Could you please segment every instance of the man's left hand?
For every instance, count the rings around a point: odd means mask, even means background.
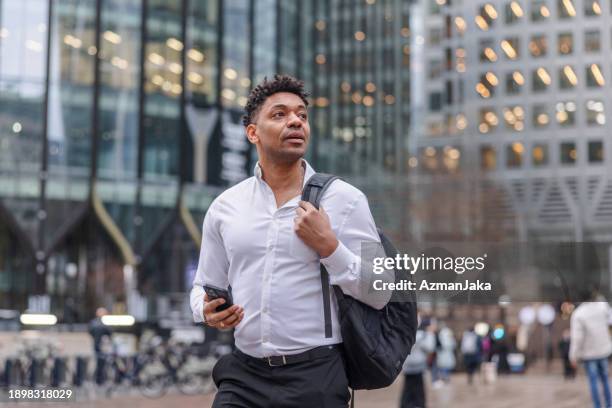
[[[294,231],[303,242],[318,253],[321,258],[325,258],[329,256],[334,252],[338,245],[338,241],[331,227],[329,217],[322,206],[318,211],[311,203],[304,201],[300,201],[299,206],[296,211],[297,215],[294,220]]]

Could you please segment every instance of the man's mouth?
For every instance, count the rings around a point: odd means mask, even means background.
[[[291,133],[284,138],[284,140],[295,143],[301,143],[305,141],[305,137],[302,133],[294,132],[296,133]]]

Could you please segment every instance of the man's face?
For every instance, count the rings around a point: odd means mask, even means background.
[[[288,92],[281,92],[269,96],[261,107],[252,124],[247,127],[247,135],[250,142],[256,145],[260,159],[269,159],[275,162],[290,163],[302,158],[306,151],[310,134],[307,109],[301,98],[295,94]]]

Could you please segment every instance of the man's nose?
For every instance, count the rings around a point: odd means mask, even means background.
[[[288,127],[301,127],[302,125],[301,119],[294,113],[290,113],[289,116]]]

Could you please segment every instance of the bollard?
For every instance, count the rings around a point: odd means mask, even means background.
[[[65,358],[59,357],[54,358],[54,363],[52,371],[51,380],[51,386],[56,388],[61,386],[65,382],[66,370],[66,362]]]
[[[78,356],[76,360],[76,366],[73,379],[73,385],[79,387],[83,385],[86,379],[87,374],[88,362],[87,357],[82,356]]]
[[[3,378],[2,382],[4,386],[8,388],[9,387],[14,384],[14,375],[15,363],[13,359],[6,359],[5,364]]]

